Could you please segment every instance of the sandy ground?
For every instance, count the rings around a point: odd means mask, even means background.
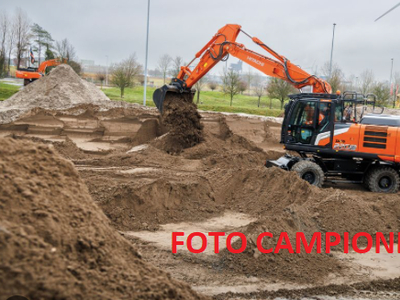
[[[184,231],[187,235],[192,232],[222,231],[227,232],[239,231],[258,219],[255,214],[238,205],[231,207],[225,203],[205,203],[209,211],[199,203],[176,213],[176,202],[197,193],[197,187],[191,192],[190,187],[203,184],[204,195],[197,195],[197,201],[209,201],[210,196],[206,193],[218,193],[214,187],[206,187],[210,185],[204,177],[212,174],[203,172],[204,152],[194,153],[183,152],[183,157],[170,155],[152,147],[151,142],[163,133],[163,129],[158,120],[157,112],[153,111],[143,114],[142,110],[126,110],[112,109],[105,112],[94,106],[83,106],[62,111],[37,111],[11,124],[0,126],[0,136],[14,136],[54,143],[57,150],[65,157],[72,160],[83,178],[86,182],[93,197],[124,236],[135,244],[145,260],[172,274],[174,278],[189,283],[198,292],[223,299],[245,299],[263,291],[291,290],[315,287],[313,282],[286,281],[281,277],[276,278],[236,272],[232,266],[236,260],[226,261],[223,266],[217,255],[212,252],[213,244],[209,243],[208,250],[202,254],[191,254],[183,247],[178,248],[178,254],[171,254],[171,231]],[[233,134],[245,138],[262,150],[260,157],[281,156],[284,152],[278,141],[281,120],[248,116],[224,115],[202,112],[202,121],[206,131],[216,136],[222,136],[226,125]],[[388,255],[376,254],[362,255],[353,253],[347,255],[335,253],[337,259],[348,266],[344,274],[330,274],[316,285],[346,284],[377,279],[388,279],[400,276],[398,254]],[[155,182],[151,187],[141,191],[151,197],[164,197],[163,189],[179,188],[175,197],[156,201],[166,201],[163,205],[163,209],[170,207],[170,214],[162,215],[150,214],[145,218],[134,215],[134,211],[125,213],[130,192],[134,193],[149,182]],[[360,186],[345,184],[336,185],[330,184],[323,189],[339,188],[348,194],[371,199],[376,196],[369,193]],[[389,293],[365,295],[360,290],[357,295],[342,299],[376,299],[396,299],[399,295]],[[158,160],[153,160],[146,158],[149,151],[160,151]],[[167,187],[163,187],[162,177],[172,179]],[[117,206],[108,204],[113,199],[120,199]],[[124,164],[124,157],[137,160]],[[239,293],[238,298],[229,293]],[[157,193],[154,188],[161,189]],[[123,195],[125,189],[128,195]]]
[[[400,295],[400,265],[399,254],[345,254],[335,251],[331,255],[314,253],[297,255],[287,253],[261,254],[254,248],[254,236],[264,231],[278,233],[284,231],[291,237],[299,230],[309,236],[314,232],[380,232],[400,232],[400,198],[398,194],[392,195],[372,194],[359,185],[343,184],[327,184],[321,189],[310,186],[293,173],[264,167],[265,160],[278,158],[285,153],[279,141],[282,119],[246,115],[200,112],[203,132],[196,145],[186,142],[185,147],[171,153],[170,133],[156,109],[121,103],[114,103],[98,95],[87,103],[75,94],[66,105],[62,100],[73,89],[67,85],[59,89],[56,76],[45,82],[35,82],[30,89],[57,98],[54,105],[50,105],[51,97],[29,99],[27,91],[15,96],[15,105],[10,101],[2,105],[0,115],[0,137],[34,141],[40,144],[52,144],[57,153],[72,162],[86,186],[91,197],[112,223],[113,229],[133,245],[144,260],[171,274],[173,278],[189,284],[194,290],[217,299],[398,299]],[[245,233],[250,242],[244,253],[232,254],[222,247],[219,254],[214,254],[212,242],[204,253],[194,255],[180,246],[176,254],[171,253],[171,235],[172,231],[197,232],[223,231],[228,233],[236,231]],[[70,78],[89,98],[91,86],[81,83],[79,77],[70,74]],[[27,108],[21,108],[24,101],[31,101]],[[47,103],[36,107],[44,98]],[[51,90],[46,89],[46,84],[52,86]]]

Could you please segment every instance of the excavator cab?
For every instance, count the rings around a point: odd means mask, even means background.
[[[314,145],[320,140],[321,136],[328,136],[335,121],[342,118],[342,112],[340,109],[336,112],[336,106],[332,100],[337,99],[338,95],[326,94],[303,94],[291,95],[291,100],[285,109],[285,117],[282,125],[281,142],[306,151],[309,148]]]

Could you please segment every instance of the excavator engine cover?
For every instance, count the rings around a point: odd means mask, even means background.
[[[163,104],[165,100],[166,99],[171,96],[175,97],[179,95],[187,101],[192,102],[194,96],[195,90],[187,89],[182,89],[179,87],[175,85],[171,84],[172,85],[165,85],[160,88],[156,89],[153,94],[153,101],[160,112],[161,114],[163,111]]]

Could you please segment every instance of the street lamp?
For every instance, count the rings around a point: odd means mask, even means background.
[[[108,55],[106,55],[106,86],[108,86]]]
[[[329,77],[331,77],[332,73],[332,63],[333,55],[334,39],[335,29],[336,23],[334,23],[333,26],[333,33],[332,42],[331,51],[330,62],[329,73]]]
[[[149,29],[149,24],[150,6],[150,0],[148,0],[148,6],[147,23],[147,27],[146,44],[146,48],[145,65],[144,84],[144,90],[143,101],[143,105],[146,106],[146,101],[147,83],[147,75],[148,53],[148,47]]]

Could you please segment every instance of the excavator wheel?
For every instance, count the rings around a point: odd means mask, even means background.
[[[365,180],[365,184],[372,192],[387,193],[394,193],[398,192],[400,183],[400,178],[398,172],[394,169],[390,167],[379,166],[371,169],[367,174]]]
[[[301,178],[305,180],[312,185],[314,185],[321,188],[325,180],[325,177],[324,173],[322,169],[319,165],[314,162],[307,160],[301,160],[295,164],[292,168],[291,170],[296,172],[300,177]]]

